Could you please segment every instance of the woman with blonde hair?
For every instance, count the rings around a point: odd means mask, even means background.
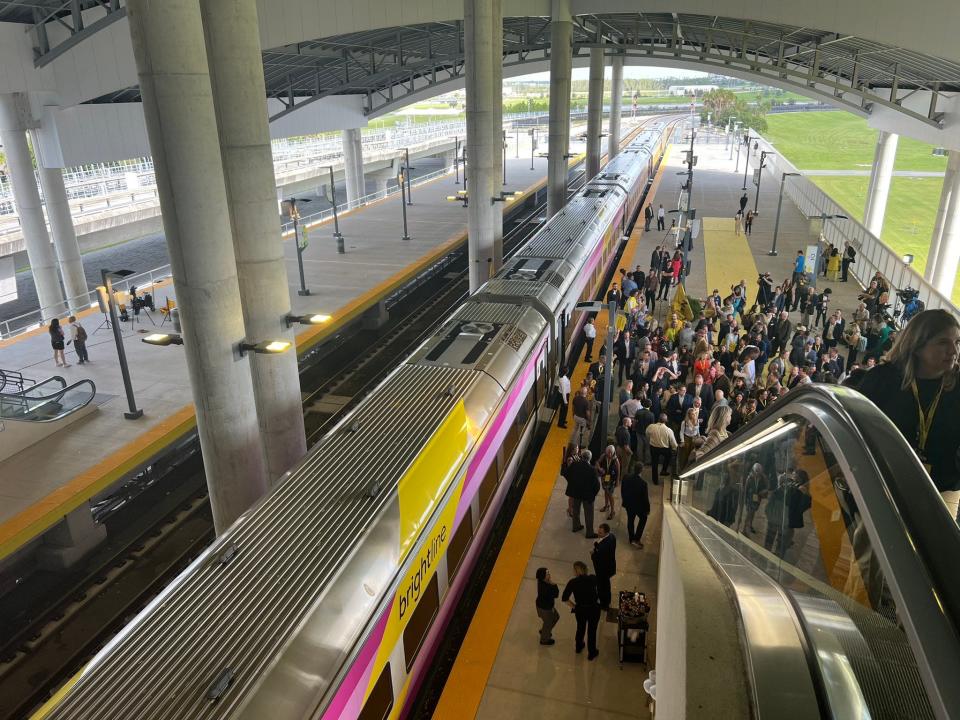
[[[680,428],[680,446],[678,450],[677,467],[679,473],[686,465],[693,451],[702,444],[703,439],[700,435],[699,424],[699,410],[696,408],[689,408],[686,412]]]
[[[956,518],[960,473],[958,462],[960,439],[957,424],[960,413],[960,392],[957,363],[960,352],[960,324],[951,312],[939,309],[922,311],[909,321],[879,365],[868,371],[856,388],[875,404],[894,424],[917,453],[937,488],[944,495],[952,514]]]

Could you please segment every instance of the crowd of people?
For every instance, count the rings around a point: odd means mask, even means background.
[[[819,279],[848,283],[856,249],[827,246],[813,269],[802,251],[797,252],[792,274],[776,285],[769,273],[760,274],[752,293],[744,280],[722,293],[716,288],[701,302],[689,302],[679,290],[661,324],[654,310],[682,280],[682,257],[668,248],[656,246],[646,271],[639,265],[631,272],[621,269],[606,298],[619,304],[611,377],[605,377],[605,346],[593,355],[596,332],[592,319],[585,325],[587,373],[580,386],[572,389],[567,369],[562,370],[560,426],[566,426],[569,406],[575,425],[561,462],[573,531],[595,540],[593,575],[581,561],[563,593],[577,616],[576,649],[581,652],[586,632],[590,658],[596,657],[596,627],[601,609],[611,603],[610,578],[615,574],[614,539],[606,522],[594,530],[595,503],[602,496],[601,514],[612,520],[617,510],[617,495],[626,514],[628,543],[639,550],[650,509],[648,485],[640,472],[649,464],[651,482],[658,486],[662,476],[681,472],[796,388],[811,383],[845,384],[859,390],[889,417],[921,459],[954,518],[960,493],[960,433],[950,424],[960,410],[958,374],[960,327],[954,315],[944,310],[919,311],[900,329],[889,315],[891,284],[877,272],[851,307],[835,307],[831,287],[817,287]],[[714,495],[708,514],[724,524],[752,534],[757,513],[764,515],[763,546],[783,558],[811,505],[809,473],[786,460],[771,480],[760,465],[744,469],[742,483],[727,476]],[[596,460],[588,448],[606,382],[614,382],[618,422]],[[540,642],[552,644],[547,612],[556,612],[546,598],[552,592],[539,576],[538,610],[544,622]],[[647,224],[655,218],[651,207],[644,212]],[[664,227],[661,207],[657,228]]]

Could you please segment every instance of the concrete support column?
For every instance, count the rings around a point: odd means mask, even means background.
[[[492,116],[493,146],[497,154],[495,163],[495,167],[499,168],[499,177],[494,178],[494,196],[499,196],[499,192],[504,184],[505,166],[503,123],[502,87],[503,73],[503,27],[502,0],[491,0],[491,40],[492,44],[491,67],[492,92],[490,100]],[[496,272],[503,265],[503,203],[492,203],[490,207],[492,215],[491,222],[493,237],[493,260],[489,272]]]
[[[79,247],[61,169],[39,167],[39,174],[48,220],[67,297],[67,304],[72,313],[89,307],[88,289]]]
[[[865,213],[865,226],[875,236],[880,237],[883,224],[898,142],[898,134],[880,131],[877,143],[870,185]]]
[[[949,151],[948,162],[946,169],[932,237],[924,274],[926,281],[932,282],[934,271],[939,259],[946,212],[952,193],[954,182],[954,177],[960,169],[960,151]]]
[[[618,54],[611,57],[611,95],[610,114],[608,124],[608,163],[619,153],[622,104],[623,82],[623,68],[624,56]]]
[[[389,176],[375,176],[376,190],[377,193],[387,192],[389,180],[392,178]]]
[[[295,333],[284,321],[292,310],[279,217],[275,211],[275,182],[265,94],[256,0],[201,0],[214,105],[217,119],[245,330],[247,338],[287,340],[295,348]],[[270,483],[277,480],[307,453],[296,351],[292,350],[279,355],[251,355],[249,361],[261,440]]]
[[[33,163],[25,132],[32,123],[28,98],[21,93],[11,94],[0,94],[0,139],[3,145],[15,203],[43,318],[48,319],[62,313],[65,307],[53,249],[50,242],[33,168]]]
[[[572,59],[572,22],[570,10],[570,0],[552,0],[551,30],[550,82],[548,141],[548,197],[547,218],[551,217],[565,206],[567,198],[567,180],[568,176],[567,157],[569,150],[570,120],[570,102]]]
[[[365,171],[364,166],[364,159],[362,143],[362,128],[356,128],[352,135],[352,139],[354,144],[354,155],[357,171],[357,186],[358,196],[362,197],[366,195]]]
[[[596,47],[590,49],[590,57],[588,87],[588,97],[586,149],[586,177],[588,181],[599,173],[600,167],[604,74],[604,52],[602,48]]]
[[[362,166],[362,155],[357,159],[360,131],[359,128],[347,129],[342,131],[343,160],[347,199],[348,203],[354,203],[363,194],[360,185],[363,177]]]
[[[950,178],[949,198],[943,214],[942,232],[939,245],[939,250],[932,277],[932,283],[937,290],[948,298],[951,299],[960,263],[960,171],[955,171]]]
[[[267,490],[268,485],[248,354],[239,357],[238,345],[242,340],[261,341],[269,338],[246,338],[221,152],[199,0],[128,0],[126,7],[141,93],[183,332],[183,338],[196,411],[198,429],[216,532],[222,533]],[[269,215],[276,217],[275,205],[271,202]]]
[[[464,0],[464,42],[465,46],[467,151],[468,209],[468,252],[470,293],[474,292],[488,279],[494,258],[493,199],[495,190],[500,188],[497,149],[493,144],[494,132],[494,116],[491,99],[493,94],[493,0]]]

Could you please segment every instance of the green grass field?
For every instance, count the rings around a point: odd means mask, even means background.
[[[768,132],[764,135],[800,169],[868,170],[872,164],[877,132],[867,126],[865,120],[844,112],[785,114],[768,116]],[[924,271],[943,182],[941,178],[893,177],[881,239],[899,254],[914,254],[914,267],[920,274]],[[869,180],[868,176],[833,176],[815,175],[808,177],[825,191],[853,217],[862,222]],[[900,136],[895,166],[896,170],[944,171],[947,158],[931,156],[932,146]],[[960,281],[952,294],[954,303],[960,305]]]
[[[865,119],[841,111],[837,112],[792,113],[767,116],[768,130],[764,135],[800,169],[869,169],[872,165],[878,131],[868,127]],[[946,169],[946,158],[932,155],[933,146],[902,136],[899,138],[895,170],[942,171]]]

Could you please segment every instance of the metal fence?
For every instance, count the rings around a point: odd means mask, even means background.
[[[0,322],[0,339],[6,339],[45,325],[53,316],[63,320],[73,314],[62,305],[58,305],[51,313],[48,309],[39,309]],[[171,266],[167,264],[160,267],[113,281],[112,285],[115,292],[129,292],[131,287],[136,286],[139,293],[149,292],[155,294],[156,285],[172,277]],[[79,297],[68,299],[73,307],[97,307],[99,303],[96,288]],[[44,317],[44,310],[49,312]]]
[[[835,201],[813,182],[802,174],[786,177],[783,191],[807,218],[812,220],[827,215],[848,215],[847,219],[832,219],[823,223],[822,236],[825,241],[841,249],[849,243],[857,250],[856,261],[850,269],[858,281],[865,286],[878,271],[887,280],[893,291],[910,287],[916,289],[926,309],[945,309],[960,317],[960,309],[947,297],[941,294],[896,252],[867,230],[864,225],[849,216],[849,212]],[[756,137],[760,149],[776,154],[766,156],[765,171],[775,183],[780,183],[783,173],[801,173],[796,167],[782,156],[773,145],[762,137],[751,134],[751,138]],[[890,302],[895,303],[895,295],[891,293]],[[750,166],[756,168],[756,161]]]

